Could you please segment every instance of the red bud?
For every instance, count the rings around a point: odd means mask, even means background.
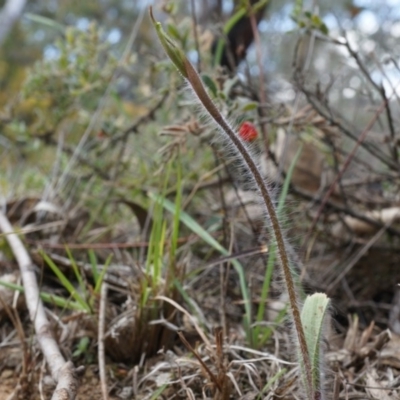
[[[244,122],[243,122],[239,129],[239,135],[243,141],[247,142],[251,142],[255,140],[258,136],[258,133],[256,128],[255,125],[250,122],[246,121]]]

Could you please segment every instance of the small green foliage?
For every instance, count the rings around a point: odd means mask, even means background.
[[[271,387],[273,383],[276,381],[288,371],[284,368],[281,370],[272,377],[269,380],[262,389],[259,394],[257,398],[257,400],[261,400],[262,399],[262,395]]]
[[[196,234],[212,247],[223,255],[227,256],[231,253],[226,249],[217,241],[213,238],[211,234],[193,219],[190,215],[183,211],[181,211],[179,217],[181,222],[193,232]],[[243,298],[245,310],[244,323],[247,338],[249,343],[252,343],[251,324],[251,304],[243,267],[241,263],[235,259],[231,261],[233,266],[238,274],[240,282],[240,286]],[[151,193],[148,194],[150,198],[158,202],[162,202],[163,207],[171,213],[175,212],[174,204],[166,199]]]
[[[181,41],[182,39],[181,34],[177,26],[171,23],[168,23],[167,26],[167,33],[174,39],[178,41]]]
[[[90,262],[92,269],[92,275],[95,282],[96,282],[99,280],[99,276],[100,274],[98,270],[97,260],[95,252],[91,249],[88,252]]]
[[[231,16],[225,24],[223,28],[223,35],[226,37],[229,33],[240,20],[247,15],[249,11],[253,13],[257,12],[260,9],[266,5],[270,0],[261,0],[256,3],[249,8],[249,0],[242,0],[240,6],[236,12]],[[214,65],[219,65],[221,61],[224,48],[225,44],[225,38],[221,37],[218,41],[214,59]]]
[[[36,111],[37,115],[43,116],[35,121],[35,130],[41,132],[55,130],[59,123],[66,118],[73,116],[79,119],[87,119],[87,113],[92,113],[97,106],[99,99],[104,93],[116,66],[116,60],[112,55],[108,44],[101,39],[102,33],[95,24],[91,24],[86,32],[71,27],[65,28],[65,40],[58,40],[54,49],[54,57],[38,62],[30,72],[23,88],[25,102],[29,101]]]
[[[41,25],[46,26],[58,31],[63,34],[65,33],[65,26],[57,22],[53,19],[48,18],[41,15],[30,13],[24,13],[24,18],[37,23]]]
[[[39,294],[41,299],[46,302],[50,304],[54,305],[63,309],[67,309],[85,312],[87,311],[86,307],[82,307],[81,303],[74,301],[70,299],[65,299],[64,297],[53,295],[53,294],[41,291]],[[9,282],[1,281],[0,279],[0,285],[5,287],[19,292],[24,294],[24,289],[21,285],[17,285]]]
[[[110,254],[107,258],[103,267],[99,274],[99,271],[96,263],[93,264],[93,262],[91,259],[92,269],[97,271],[93,274],[94,284],[95,282],[94,292],[95,296],[100,294],[101,286],[104,280],[105,274],[106,276],[107,271],[112,259],[112,254]],[[91,305],[93,306],[92,302],[96,299],[92,297],[91,301],[92,301]]]
[[[150,399],[151,400],[155,400],[159,399],[161,395],[168,386],[168,384],[164,384],[155,390],[155,391],[152,395]]]
[[[89,313],[93,313],[90,305],[85,297],[85,295],[81,295],[77,289],[75,288],[73,284],[53,261],[48,255],[41,251],[41,255],[47,264],[52,270],[57,277],[64,288],[68,291],[70,295],[77,303],[81,305],[82,309]],[[79,281],[81,289],[83,285],[83,281],[75,262],[73,262],[73,268],[76,276],[79,277]]]
[[[292,14],[292,18],[297,24],[300,29],[304,29],[308,31],[315,30],[319,31],[325,35],[329,35],[329,30],[319,15],[311,13],[310,11],[304,11],[303,14],[296,4],[295,9]]]
[[[258,103],[254,102],[246,102],[241,108],[241,112],[244,113],[255,110],[258,108]]]
[[[210,76],[206,74],[202,74],[201,76],[202,80],[205,85],[210,91],[215,99],[216,96],[217,98],[218,92],[218,88],[215,82]]]
[[[180,73],[186,78],[188,77],[186,67],[186,57],[182,50],[176,45],[163,29],[161,23],[155,20],[152,11],[152,7],[150,7],[150,16],[153,24],[155,28],[160,41],[165,51]]]
[[[83,355],[87,354],[88,349],[89,347],[90,341],[89,337],[85,336],[79,340],[77,345],[76,348],[72,354],[73,358],[78,358]]]
[[[294,21],[296,21],[300,18],[303,8],[303,0],[295,0],[294,5],[294,7],[291,16]]]
[[[312,366],[313,390],[314,393],[321,393],[322,390],[320,382],[321,372],[321,363],[320,356],[321,338],[325,322],[325,315],[327,311],[329,303],[328,297],[323,293],[316,293],[310,296],[307,296],[302,310],[301,317],[307,343],[310,358]],[[306,379],[304,371],[304,364],[301,362],[302,380]]]

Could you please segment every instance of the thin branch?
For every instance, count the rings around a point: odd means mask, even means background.
[[[103,282],[101,286],[100,302],[99,309],[98,332],[98,358],[99,372],[101,384],[101,388],[103,400],[109,400],[108,392],[106,372],[105,353],[105,334],[104,336],[105,328],[105,319],[107,299],[107,294],[108,286],[106,282]]]
[[[325,194],[315,217],[310,228],[310,232],[313,231],[321,215],[327,201],[332,194],[338,182],[342,177],[344,173],[347,169],[353,159],[356,152],[360,146],[365,140],[368,133],[386,107],[388,100],[382,102],[381,106],[378,109],[359,137],[355,145],[345,161],[343,167],[336,176],[333,182],[328,190]]]
[[[28,253],[19,237],[14,231],[7,217],[0,211],[0,230],[3,232],[16,259],[20,269],[25,295],[27,307],[29,311],[30,318],[34,325],[36,336],[44,357],[49,367],[52,377],[57,384],[56,388],[52,396],[52,400],[75,399],[78,387],[78,381],[75,369],[71,361],[66,362],[52,333],[50,324],[47,318],[43,304],[40,298],[39,289],[33,264]]]
[[[296,77],[296,81],[300,89],[307,99],[309,103],[318,114],[329,122],[331,126],[335,126],[347,136],[355,142],[359,140],[357,133],[353,133],[349,126],[350,124],[343,116],[337,117],[331,109],[329,109],[327,105],[322,103],[315,95],[308,91],[300,81],[299,77]],[[392,170],[397,171],[398,169],[398,165],[377,147],[371,143],[364,141],[360,145],[373,156],[380,160]]]
[[[387,226],[384,226],[381,230],[376,233],[368,242],[352,259],[346,266],[346,268],[339,274],[338,274],[328,286],[326,290],[329,294],[336,286],[350,271],[357,263],[368,251],[379,239],[386,231]],[[390,224],[385,224],[388,225]]]

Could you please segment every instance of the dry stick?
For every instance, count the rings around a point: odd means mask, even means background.
[[[226,121],[208,95],[202,83],[201,79],[194,68],[183,53],[170,39],[163,31],[160,23],[155,20],[150,6],[150,15],[159,38],[166,52],[179,71],[187,80],[207,113],[221,129],[224,135],[234,146],[237,156],[241,158],[247,167],[250,174],[255,183],[267,211],[271,224],[273,235],[276,241],[281,266],[287,291],[289,296],[289,301],[298,342],[305,372],[305,387],[308,399],[313,399],[317,393],[314,392],[311,363],[299,309],[296,290],[292,274],[288,255],[282,231],[274,205],[268,188],[248,149]]]
[[[185,346],[195,357],[199,362],[201,366],[207,373],[210,379],[215,385],[218,388],[219,392],[222,392],[222,388],[217,378],[213,373],[208,367],[197,352],[186,339],[183,334],[182,332],[178,331],[178,335],[181,340]]]
[[[335,111],[330,108],[326,99],[320,99],[318,95],[311,92],[305,87],[299,74],[295,74],[295,79],[297,84],[305,96],[309,103],[318,114],[329,122],[332,127],[336,127],[352,140],[352,141],[357,142],[359,137],[350,129],[354,129],[351,123],[344,118],[343,116],[337,117]],[[372,143],[362,142],[361,144],[367,152],[381,161],[391,169],[397,171],[398,169],[398,165],[394,163],[392,159],[386,157],[385,153]]]
[[[101,286],[100,300],[99,309],[98,334],[98,356],[99,372],[101,384],[102,395],[104,400],[108,400],[108,391],[106,374],[105,361],[105,337],[104,333],[105,329],[105,318],[106,310],[108,285],[104,281]]]
[[[305,242],[307,242],[311,233],[314,229],[330,196],[331,196],[338,182],[342,177],[344,173],[347,169],[355,155],[355,154],[359,147],[364,141],[368,133],[380,115],[384,110],[387,105],[390,98],[383,101],[375,114],[363,131],[357,141],[353,149],[347,158],[342,168],[335,178],[333,182],[328,190],[325,195],[319,207],[316,215],[314,218]]]
[[[78,381],[76,375],[76,370],[70,361],[66,362],[61,353],[57,343],[52,334],[50,324],[46,316],[45,310],[39,294],[39,289],[34,270],[34,266],[22,242],[14,231],[7,217],[0,211],[0,230],[6,234],[5,237],[16,259],[20,269],[25,295],[27,307],[29,311],[30,318],[34,325],[36,336],[44,357],[49,367],[52,377],[57,384],[56,388],[52,396],[51,400],[71,400],[75,399],[78,387]]]
[[[27,347],[25,333],[23,329],[21,320],[19,317],[16,307],[12,307],[6,302],[0,294],[0,303],[5,311],[8,317],[14,326],[18,337],[20,341],[23,352],[22,372],[20,372],[19,377],[19,383],[23,381],[27,374],[28,368],[28,349]]]
[[[329,285],[326,290],[328,293],[335,288],[338,283],[344,278],[357,263],[369,250],[380,238],[386,231],[387,227],[391,224],[387,224],[379,230],[353,258],[346,267]]]
[[[390,133],[390,137],[392,142],[393,143],[389,144],[389,149],[392,154],[394,162],[398,164],[399,160],[397,146],[395,140],[395,135],[396,131],[394,125],[394,123],[391,110],[390,105],[387,98],[386,92],[383,85],[382,84],[381,89],[382,97],[387,103],[386,111],[389,129]],[[392,86],[393,91],[395,94],[396,90],[392,84]]]
[[[381,96],[383,101],[387,103],[386,111],[390,133],[392,141],[392,145],[389,144],[389,149],[393,156],[393,160],[398,164],[398,153],[396,148],[394,139],[395,137],[395,131],[392,118],[390,106],[383,85],[379,86],[372,78],[364,64],[362,62],[357,52],[353,50],[346,35],[345,36],[345,45],[348,50],[350,54],[356,62],[361,71],[366,78],[370,83],[378,92]],[[396,94],[396,89],[392,85],[393,94]],[[391,81],[388,79],[389,83]]]
[[[212,348],[211,344],[207,337],[203,331],[198,324],[195,318],[184,308],[175,301],[167,297],[163,296],[158,296],[154,299],[157,300],[165,301],[172,305],[178,310],[185,314],[187,316],[189,321],[193,324],[193,326],[202,340],[208,348]]]

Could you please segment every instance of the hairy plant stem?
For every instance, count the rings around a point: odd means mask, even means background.
[[[306,389],[310,399],[314,399],[311,369],[311,364],[299,310],[296,291],[283,235],[276,211],[271,196],[263,178],[256,164],[248,150],[221,114],[207,93],[197,72],[189,61],[186,58],[184,64],[187,75],[187,79],[192,87],[198,98],[208,113],[219,126],[221,127],[242,157],[252,176],[260,193],[270,219],[273,233],[277,245],[286,287],[288,292],[290,305],[293,317],[294,323],[305,368],[308,387]]]
[[[188,60],[181,49],[175,45],[162,29],[161,24],[154,19],[151,7],[150,10],[150,16],[153,22],[160,40],[166,52],[184,78],[188,81],[207,113],[216,123],[221,128],[242,158],[248,169],[258,189],[265,206],[271,222],[272,232],[275,238],[285,283],[289,297],[289,301],[305,374],[306,395],[309,400],[314,400],[318,398],[319,394],[315,389],[313,383],[311,362],[300,314],[295,286],[290,266],[290,263],[282,231],[276,211],[271,196],[264,180],[256,164],[247,148],[228,123],[217,108],[207,93],[201,80],[196,70]]]

